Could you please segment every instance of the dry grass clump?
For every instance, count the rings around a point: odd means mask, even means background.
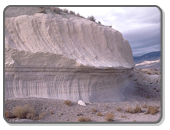
[[[88,117],[79,117],[78,120],[80,122],[91,122],[92,120]]]
[[[148,75],[151,75],[151,72],[147,72]]]
[[[97,116],[103,116],[101,112],[99,112],[98,111]]]
[[[75,12],[74,11],[70,11],[70,14],[75,15]]]
[[[141,112],[141,108],[138,106],[136,106],[134,110],[135,113],[140,113]]]
[[[117,108],[116,111],[121,111],[123,109],[121,108]]]
[[[133,109],[130,107],[125,111],[132,114],[136,113],[140,113],[141,112],[141,108],[138,106],[137,106]]]
[[[92,112],[94,112],[94,113],[98,111],[96,110],[98,109],[92,108]]]
[[[8,111],[5,111],[5,118],[9,118],[10,114]]]
[[[22,107],[23,106],[18,106],[14,108],[13,109],[13,115],[20,119],[31,119],[27,117],[32,117],[32,120],[34,116],[35,118],[35,112],[34,108],[27,104],[26,105]]]
[[[112,113],[107,113],[105,117],[105,120],[108,121],[113,121],[114,119],[113,120],[114,116]]]
[[[64,104],[65,104],[69,106],[71,106],[71,104],[72,104],[70,100],[66,100],[65,102],[64,100]]]
[[[159,110],[152,106],[149,106],[147,111],[146,114],[150,114],[154,115],[159,112]]]
[[[133,114],[134,112],[132,108],[131,107],[127,107],[129,108],[125,110],[127,112]]]
[[[146,108],[147,108],[147,105],[146,104],[141,107]]]

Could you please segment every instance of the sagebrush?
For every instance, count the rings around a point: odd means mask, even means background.
[[[65,104],[69,106],[71,106],[71,104],[72,104],[70,100],[66,100],[65,102],[64,100],[64,104]]]
[[[114,116],[112,113],[107,113],[105,117],[105,120],[108,121],[113,121],[114,119],[113,120]]]
[[[36,114],[35,109],[31,106],[27,104],[23,106],[20,106],[14,107],[12,111],[13,111],[13,116],[18,118],[21,119],[25,119],[38,120],[42,119],[46,114],[46,112],[41,112],[43,113]]]
[[[23,106],[18,106],[14,108],[13,109],[13,115],[17,117],[18,118],[23,119],[27,119],[28,115],[30,115],[30,114],[35,116],[35,112],[34,108],[27,104],[26,105],[22,107]]]
[[[125,111],[132,114],[136,113],[140,113],[142,111],[140,107],[138,106],[137,106],[133,109],[130,107],[127,109]]]
[[[154,115],[159,112],[159,110],[152,106],[149,106],[147,111],[146,114],[150,114]]]
[[[99,112],[98,111],[97,116],[102,116],[102,114],[103,113]]]
[[[79,117],[78,120],[80,122],[91,122],[92,120],[88,117]]]

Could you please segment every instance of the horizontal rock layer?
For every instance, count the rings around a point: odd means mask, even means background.
[[[92,21],[68,14],[64,13],[60,14],[49,13],[45,14],[36,12],[32,15],[22,15],[15,17],[6,17],[5,20],[5,97],[7,98],[20,97],[18,98],[27,97],[38,97],[62,99],[68,99],[76,101],[81,100],[88,102],[120,101],[124,98],[121,93],[130,81],[129,76],[133,71],[134,64],[133,61],[131,48],[127,40],[123,38],[121,33],[114,29],[100,25]]]

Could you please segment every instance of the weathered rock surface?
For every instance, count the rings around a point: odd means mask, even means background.
[[[54,13],[37,13],[37,7],[33,8],[20,8],[18,13],[16,8],[14,13],[10,7],[5,10],[5,87],[5,98],[41,97],[44,98],[67,99],[75,101],[81,99],[86,102],[94,102],[117,101],[124,99],[122,93],[130,81],[129,76],[133,71],[134,64],[133,61],[131,48],[127,40],[123,38],[121,33],[116,30],[109,27],[102,26],[89,20],[65,13],[60,14]]]

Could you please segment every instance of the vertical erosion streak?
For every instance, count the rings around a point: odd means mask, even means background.
[[[55,75],[53,79],[54,79],[53,84],[54,91],[52,92],[54,93],[52,97],[51,95],[51,98],[64,99],[65,99],[64,96],[64,84],[65,80],[64,82],[65,78],[64,76]]]
[[[120,73],[120,75],[118,77],[117,83],[118,85],[120,95],[123,100],[125,97],[123,94],[123,92],[124,92],[126,87],[129,85],[130,81],[129,74],[130,74],[130,70],[125,70],[121,71],[123,73]]]
[[[19,78],[15,75],[14,74],[13,85],[13,91],[14,97],[18,97],[19,95],[19,85],[18,81],[19,83]]]
[[[72,92],[73,88],[72,90],[73,86],[72,83],[75,75],[71,75],[73,76],[69,76],[71,77],[70,80],[68,88],[68,94],[69,92],[68,97],[69,99],[74,98],[73,91]]]
[[[90,94],[91,92],[91,86],[89,86],[91,81],[90,75],[88,73],[84,73],[84,76],[79,76],[78,82],[80,95],[80,98],[86,101],[87,102],[89,102],[89,95],[92,95]]]
[[[14,75],[10,75],[6,76],[7,81],[6,79],[7,84],[5,85],[7,85],[6,89],[8,94],[7,95],[9,98],[14,97],[13,88],[13,83]]]
[[[41,92],[43,96],[42,97],[46,98],[46,97],[50,98],[54,96],[55,92],[56,92],[53,80],[55,76],[53,75],[44,75],[42,79],[42,83],[41,81],[42,85],[41,86],[43,91]]]

